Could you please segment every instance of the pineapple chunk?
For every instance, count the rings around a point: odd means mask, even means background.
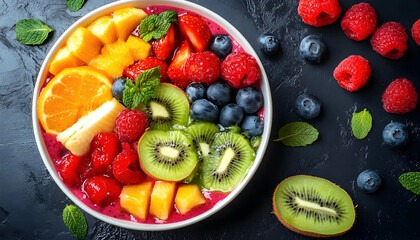
[[[81,27],[74,31],[67,40],[67,47],[74,55],[87,64],[97,55],[99,54],[103,45],[101,41],[91,32],[85,28]]]
[[[137,61],[145,58],[150,56],[151,54],[151,45],[140,38],[132,35],[130,35],[127,40],[127,46],[129,47],[133,54],[134,61]]]
[[[109,44],[115,42],[117,39],[117,35],[116,28],[111,16],[104,16],[99,18],[92,23],[88,26],[88,30],[89,30],[96,36],[105,44]]]
[[[195,207],[202,205],[206,203],[206,200],[202,194],[198,186],[196,185],[183,185],[179,187],[176,195],[175,200],[176,207],[181,214],[185,214]]]
[[[129,7],[127,8],[121,9],[114,11],[113,16],[113,20],[116,26],[117,34],[119,39],[126,41],[129,35],[131,34],[144,18],[148,16],[143,10],[137,8]]]
[[[152,182],[144,182],[137,185],[125,185],[122,190],[120,197],[120,205],[122,209],[135,216],[143,220],[146,220],[148,212],[151,190],[152,192]]]
[[[50,65],[49,71],[54,75],[57,75],[62,70],[66,68],[71,68],[81,66],[85,65],[83,64],[85,63],[75,56],[69,51],[67,47],[62,47],[57,53],[54,57]]]
[[[167,220],[171,211],[173,207],[173,203],[175,192],[176,184],[173,182],[167,182],[157,181],[154,186],[151,196],[151,199],[149,213],[162,220]]]

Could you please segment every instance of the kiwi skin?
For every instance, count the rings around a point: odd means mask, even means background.
[[[353,227],[354,223],[345,231],[337,234],[328,235],[316,233],[312,232],[304,231],[293,226],[283,219],[277,207],[275,200],[275,196],[278,189],[281,183],[279,183],[276,188],[274,192],[272,200],[273,206],[273,212],[277,217],[280,222],[287,228],[297,233],[307,236],[311,237],[324,238],[335,237],[344,235],[346,233]],[[351,198],[346,191],[341,188],[337,185],[328,180],[322,178],[306,175],[295,175],[298,176],[304,176],[308,177],[321,179],[326,181],[330,183],[343,190],[347,195],[350,199],[352,199]],[[294,177],[296,176],[292,176],[283,180],[282,182],[289,178]],[[353,205],[353,210],[354,208],[354,203]]]

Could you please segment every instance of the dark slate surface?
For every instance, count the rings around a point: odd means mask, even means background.
[[[337,22],[329,26],[316,28],[303,24],[297,14],[297,0],[237,0],[233,1],[217,0],[193,0],[214,11],[232,23],[256,49],[259,34],[270,32],[280,36],[282,45],[282,54],[274,59],[268,59],[259,53],[270,80],[274,106],[274,122],[272,132],[272,139],[276,137],[278,128],[287,122],[300,120],[292,110],[294,100],[301,92],[307,91],[318,96],[324,104],[321,116],[311,122],[320,132],[320,138],[314,145],[304,148],[288,148],[271,141],[263,161],[254,178],[242,193],[226,208],[203,222],[178,230],[162,232],[140,232],[121,229],[87,216],[89,228],[87,239],[283,239],[306,239],[282,226],[271,212],[271,196],[275,187],[282,179],[295,174],[308,174],[327,178],[347,190],[357,206],[357,219],[354,228],[342,239],[420,239],[420,211],[419,198],[401,187],[397,179],[403,172],[420,170],[420,108],[406,115],[394,115],[386,113],[381,106],[381,94],[392,79],[400,77],[411,79],[420,91],[420,49],[409,36],[408,51],[401,60],[395,61],[384,58],[372,51],[369,41],[355,42],[346,37]],[[89,0],[80,11],[73,13],[66,9],[65,0],[26,1],[2,0],[0,6],[0,113],[1,120],[0,137],[0,239],[74,239],[62,221],[62,209],[70,202],[51,179],[38,153],[34,140],[31,121],[31,105],[33,89],[37,73],[46,54],[61,33],[77,19],[92,10],[109,2],[105,0]],[[332,75],[335,66],[343,59],[352,54],[360,54],[371,62],[373,73],[370,82],[358,92],[351,93],[339,87]],[[420,0],[395,1],[391,0],[370,1],[377,11],[380,23],[393,20],[401,23],[409,30],[420,14]],[[20,18],[39,18],[56,30],[43,46],[25,46],[15,40],[14,25]],[[329,48],[329,55],[324,63],[317,65],[306,64],[298,56],[297,45],[306,34],[322,34]],[[406,150],[393,151],[386,148],[381,141],[382,128],[390,121],[401,121],[411,127],[412,141]],[[379,169],[384,179],[384,186],[378,193],[369,195],[361,192],[355,185],[355,180],[359,172],[367,168]],[[351,113],[366,108],[373,114],[373,129],[366,139],[358,141],[352,135],[350,125]],[[342,8],[346,10],[358,0],[341,1]]]

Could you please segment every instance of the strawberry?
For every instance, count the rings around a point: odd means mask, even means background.
[[[97,204],[104,207],[117,200],[120,194],[122,189],[120,183],[116,180],[110,177],[103,175],[97,175],[86,180],[83,185],[83,190],[91,200],[95,204]]]
[[[180,32],[191,44],[196,51],[200,52],[205,50],[208,46],[212,36],[210,29],[206,22],[201,17],[190,14],[185,14],[187,15],[180,16],[178,19]]]
[[[156,57],[157,58],[161,60],[164,60],[171,56],[175,48],[176,42],[176,33],[174,24],[171,24],[166,35],[160,39],[152,41],[152,49],[153,53]]]
[[[114,177],[119,181],[124,184],[137,184],[141,182],[144,176],[140,169],[138,155],[136,151],[132,149],[128,148],[129,149],[125,149],[115,157],[115,159],[112,165]]]
[[[81,184],[81,180],[80,175],[82,166],[85,161],[85,156],[81,156],[81,157],[71,154],[69,154],[63,158],[63,160],[59,167],[59,173],[64,183],[68,184],[71,186],[77,186]]]
[[[95,173],[108,173],[111,169],[111,165],[115,157],[120,151],[120,145],[117,134],[113,133],[98,133],[93,139],[91,143],[92,154],[91,155],[91,166]]]
[[[138,76],[143,72],[149,69],[160,66],[161,68],[161,82],[166,82],[168,78],[167,73],[168,64],[165,62],[155,57],[151,56],[140,60],[124,69],[123,74],[124,76],[136,81]]]
[[[188,78],[184,72],[185,63],[191,54],[192,50],[190,45],[187,41],[183,41],[181,45],[177,51],[168,69],[167,73],[170,80],[172,82],[179,87],[184,88],[191,82]]]

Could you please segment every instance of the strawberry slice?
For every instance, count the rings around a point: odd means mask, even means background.
[[[179,87],[184,88],[191,82],[188,78],[186,74],[184,74],[184,70],[185,64],[192,51],[190,44],[186,41],[187,40],[183,41],[181,45],[177,51],[168,69],[167,73],[170,80],[172,82]]]
[[[176,33],[174,24],[171,24],[166,35],[160,39],[152,41],[152,49],[153,53],[158,59],[163,60],[167,59],[170,55],[171,56],[175,48],[176,42]]]
[[[139,75],[145,71],[152,68],[160,66],[161,68],[161,82],[166,82],[168,78],[167,73],[168,64],[165,62],[155,57],[148,57],[143,59],[142,59],[124,69],[123,74],[124,76],[136,81],[138,76]]]
[[[205,50],[208,46],[212,36],[209,26],[207,24],[201,17],[190,14],[186,14],[178,18],[179,26],[181,34],[188,40],[196,51],[200,52]]]

